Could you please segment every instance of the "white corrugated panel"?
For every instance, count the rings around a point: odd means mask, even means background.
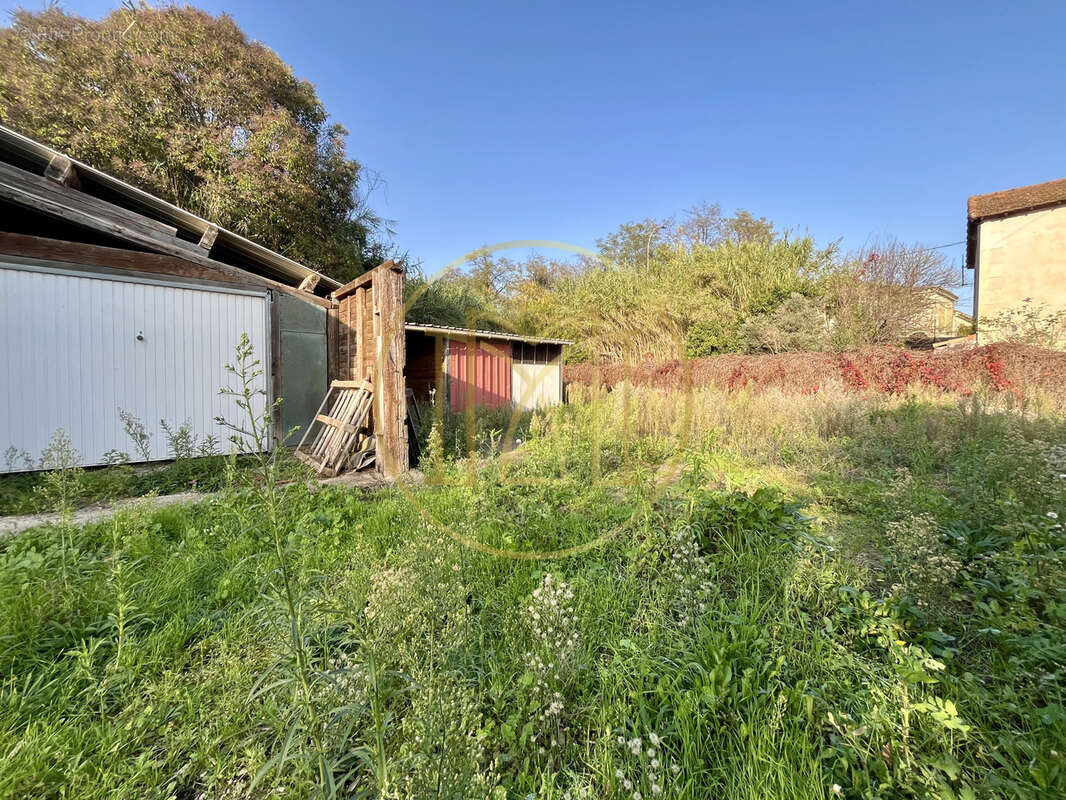
[[[512,401],[517,408],[529,410],[560,404],[562,400],[561,362],[542,364],[522,363],[515,361],[512,366],[512,379],[511,383]]]
[[[135,446],[125,432],[118,411],[125,408],[139,418],[151,435],[151,459],[171,458],[160,420],[175,428],[188,420],[197,437],[216,436],[224,453],[229,450],[228,432],[213,420],[217,415],[233,421],[241,420],[234,399],[218,394],[221,386],[236,384],[223,365],[235,362],[235,348],[243,332],[247,333],[264,370],[258,386],[268,389],[268,302],[266,294],[238,293],[105,276],[72,274],[3,263],[0,270],[0,454],[11,446],[38,459],[59,427],[70,435],[84,465],[104,464],[104,452],[115,449],[137,458]],[[10,471],[5,459],[0,458],[0,472]]]

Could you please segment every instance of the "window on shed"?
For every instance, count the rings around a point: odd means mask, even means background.
[[[528,364],[546,364],[551,363],[556,354],[554,351],[556,346],[542,343],[538,344],[523,342],[515,342],[512,357],[514,362]]]

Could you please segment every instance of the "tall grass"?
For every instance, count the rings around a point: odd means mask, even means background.
[[[481,453],[473,485],[463,456],[442,458],[440,482],[368,495],[332,488],[270,485],[268,461],[258,481],[198,506],[139,512],[67,533],[66,582],[60,530],[46,526],[0,542],[0,797],[70,796],[486,798],[925,797],[1059,797],[1066,788],[1062,661],[1066,654],[1066,544],[1057,514],[1066,513],[1066,431],[1059,417],[916,397],[863,402],[853,394],[804,396],[698,392],[686,410],[682,396],[618,387],[609,394],[534,416],[526,443],[514,453]],[[586,543],[569,557],[536,556]]]

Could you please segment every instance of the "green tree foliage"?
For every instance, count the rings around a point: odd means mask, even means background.
[[[818,296],[810,297],[794,293],[772,311],[753,316],[742,325],[739,338],[749,352],[773,354],[794,351],[817,351],[825,348],[828,342],[828,320],[825,311],[825,298]]]
[[[617,230],[596,241],[597,246],[605,261],[614,267],[633,269],[645,268],[649,266],[653,253],[657,254],[660,247],[666,243],[666,235],[669,222],[660,222],[647,217],[644,221],[624,223]]]
[[[412,320],[453,325],[469,324],[521,333],[557,336],[574,340],[567,357],[577,361],[600,358],[614,361],[698,357],[733,351],[780,353],[793,350],[850,349],[870,344],[902,343],[934,300],[926,287],[950,285],[954,275],[938,251],[890,240],[873,241],[859,252],[842,257],[834,245],[819,248],[811,238],[778,231],[771,221],[743,210],[727,217],[716,203],[691,206],[678,219],[631,221],[598,241],[600,255],[579,260],[552,260],[536,253],[521,262],[479,251],[467,266],[429,285],[409,315]]]
[[[360,194],[361,166],[345,154],[346,129],[331,123],[311,83],[298,79],[273,50],[249,40],[228,15],[213,16],[189,7],[126,7],[95,21],[50,6],[41,12],[15,11],[9,26],[0,29],[0,119],[2,123],[341,280],[360,274],[365,264],[381,261],[383,246],[373,241],[383,222],[368,209]]]
[[[588,274],[566,282],[557,288],[559,306],[556,321],[558,333],[595,343],[596,350],[613,359],[678,357],[683,353],[702,355],[738,348],[737,329],[749,317],[773,309],[792,293],[812,292],[817,277],[831,258],[832,250],[819,250],[810,238],[791,239],[783,236],[773,239],[721,240],[717,244],[667,248],[646,270],[618,270]]]
[[[460,276],[447,276],[435,279],[427,278],[418,267],[408,267],[406,289],[407,320],[413,323],[465,327],[492,328],[498,312],[489,301],[475,290],[471,283]]]
[[[820,290],[826,299],[831,323],[831,342],[835,349],[845,350],[871,344],[900,344],[922,327],[921,319],[933,306],[936,298],[926,289],[955,285],[958,273],[945,261],[941,251],[917,245],[909,245],[891,237],[872,241],[834,266],[823,278]]]

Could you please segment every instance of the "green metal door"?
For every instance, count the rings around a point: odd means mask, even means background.
[[[287,434],[294,426],[301,429],[284,443],[291,446],[297,443],[323,399],[327,385],[326,310],[319,306],[305,302],[291,295],[278,293],[281,348],[281,417],[283,434]]]

